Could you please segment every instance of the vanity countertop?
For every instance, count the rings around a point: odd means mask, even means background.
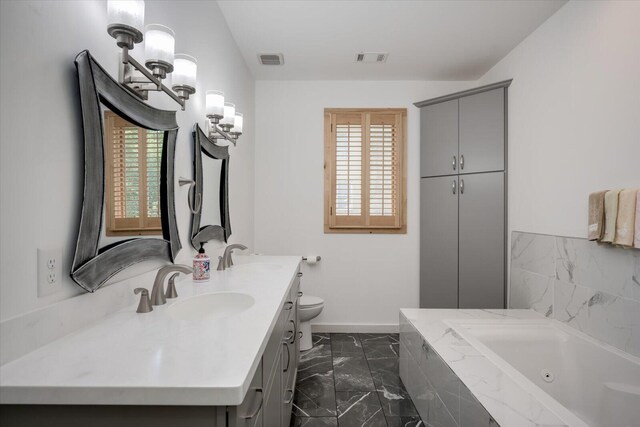
[[[189,278],[175,282],[179,297],[145,314],[136,313],[136,305],[127,307],[86,328],[59,339],[0,367],[0,404],[58,404],[155,405],[237,405],[242,402],[288,293],[295,280],[301,257],[233,257],[240,263],[225,271],[212,271],[210,282],[196,284]],[[196,320],[176,320],[166,311],[170,306],[191,297],[212,292],[235,292],[247,294],[255,299],[254,305],[244,311],[228,317]]]

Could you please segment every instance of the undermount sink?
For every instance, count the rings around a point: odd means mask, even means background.
[[[173,317],[180,320],[208,320],[228,317],[242,312],[253,306],[255,302],[254,298],[247,294],[230,292],[222,292],[205,294],[178,301],[167,308],[167,312]]]
[[[235,264],[229,269],[234,270],[244,270],[265,271],[271,271],[280,269],[282,267],[278,264],[261,262],[251,262],[253,263]]]

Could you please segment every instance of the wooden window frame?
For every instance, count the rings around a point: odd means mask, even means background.
[[[114,161],[112,157],[114,144],[113,131],[117,121],[122,121],[138,128],[138,140],[142,142],[142,147],[139,151],[139,170],[146,170],[147,165],[146,146],[146,134],[148,130],[129,123],[124,119],[112,111],[104,111],[104,120],[106,144],[105,149],[105,168],[107,172],[105,176],[106,196],[106,227],[105,236],[163,235],[161,217],[155,218],[147,218],[147,173],[140,173],[139,182],[140,191],[139,200],[140,205],[139,210],[142,215],[138,218],[115,218],[115,192],[113,180],[114,172]]]
[[[407,203],[406,194],[406,148],[407,108],[325,108],[324,113],[324,233],[361,234],[406,234],[406,207]],[[393,218],[393,224],[386,218],[369,216],[369,204],[370,190],[369,186],[370,166],[368,158],[369,154],[371,115],[396,115],[396,127],[398,135],[396,176],[398,188],[395,201],[396,215],[388,218]],[[335,173],[336,145],[336,137],[335,133],[338,115],[362,115],[362,192],[361,205],[362,215],[342,220],[342,224],[337,224],[335,215],[336,181]]]

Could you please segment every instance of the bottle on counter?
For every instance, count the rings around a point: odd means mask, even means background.
[[[204,247],[204,243],[201,243],[201,247],[196,255],[193,260],[193,280],[200,282],[208,281],[210,278],[210,258],[205,252]]]

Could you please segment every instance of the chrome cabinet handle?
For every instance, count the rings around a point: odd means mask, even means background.
[[[464,155],[460,155],[460,169],[463,170],[464,168],[464,163],[465,163],[464,159]]]
[[[457,160],[455,154],[452,159],[452,169],[455,170],[456,170]]]
[[[291,301],[287,301],[286,303],[285,301],[284,308],[286,310],[291,310],[294,305],[295,304]]]
[[[297,275],[297,277],[302,277],[303,275],[303,273],[302,272],[298,272]]]
[[[287,343],[283,343],[282,345],[286,348],[287,359],[287,363],[285,368],[283,369],[283,373],[284,373],[288,372],[290,364],[291,354],[290,356],[290,351],[289,347]]]
[[[457,184],[456,180],[453,180],[452,183],[452,194],[454,194],[455,196],[456,192]]]
[[[260,400],[257,408],[250,414],[242,417],[242,418],[247,419],[251,419],[258,415],[262,407],[263,401],[263,395],[262,397],[263,390],[260,388],[256,388],[255,391],[260,394]]]
[[[295,336],[294,332],[289,330],[287,335],[283,337],[283,342],[286,343],[290,342]]]
[[[297,336],[297,326],[295,321],[294,320],[290,320],[290,321],[293,325],[293,340],[291,341],[292,345],[295,341],[295,337]]]
[[[284,403],[288,405],[289,404],[292,402],[294,397],[294,393],[292,389],[288,389],[284,392],[286,393],[290,393],[290,397],[284,400]]]
[[[302,297],[303,296],[303,292],[302,291],[298,291],[297,295],[298,297]]]
[[[460,181],[460,194],[464,194],[464,181],[462,178]]]

